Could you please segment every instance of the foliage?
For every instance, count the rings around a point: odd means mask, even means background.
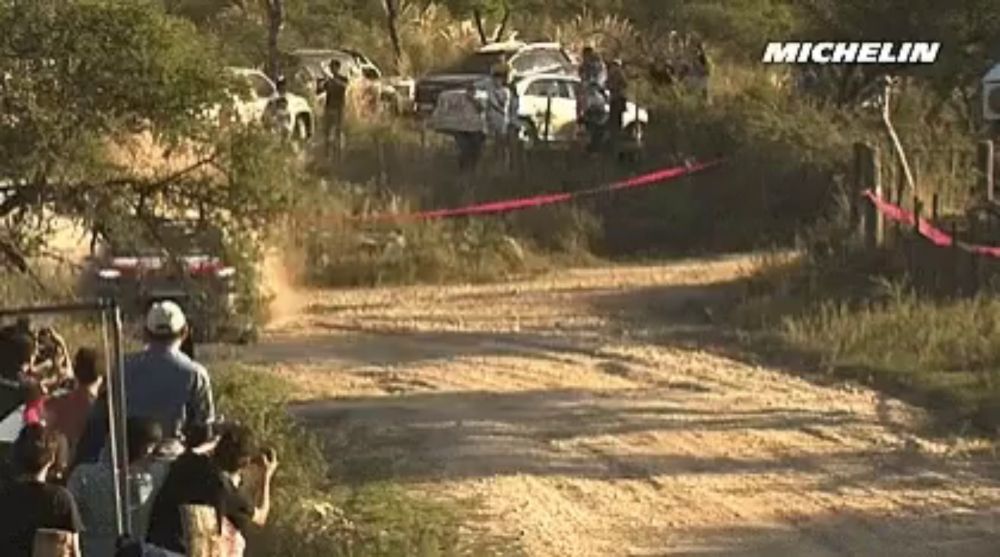
[[[10,187],[0,203],[0,246],[6,263],[24,267],[27,259],[43,253],[55,227],[70,223],[103,237],[151,230],[154,215],[181,217],[194,214],[224,229],[234,255],[251,271],[260,234],[274,215],[286,206],[295,178],[286,149],[256,128],[221,129],[205,115],[230,101],[228,77],[213,45],[202,38],[188,21],[167,15],[156,2],[145,0],[124,3],[93,0],[18,2],[6,0],[0,12],[0,57],[5,63],[0,91],[0,159],[4,160],[3,177]]]
[[[865,298],[855,291],[849,298],[815,292],[810,303],[778,295],[756,306],[755,315],[760,316],[762,310],[771,312],[773,318],[764,320],[761,325],[775,328],[785,349],[817,356],[824,367],[841,377],[862,381],[910,399],[931,409],[952,424],[970,424],[986,432],[993,432],[1000,423],[1000,352],[997,348],[1000,337],[1000,303],[991,297],[953,300],[936,300],[919,297],[901,283],[875,281],[876,289],[867,288],[870,297]],[[744,318],[749,308],[743,307]]]

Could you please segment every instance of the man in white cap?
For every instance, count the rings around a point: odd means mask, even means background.
[[[154,302],[147,313],[146,328],[148,343],[145,350],[130,357],[125,365],[126,403],[129,416],[147,417],[159,421],[166,437],[179,439],[187,423],[207,424],[214,420],[214,403],[209,376],[207,370],[182,352],[181,347],[189,332],[187,320],[181,308],[174,301]]]
[[[194,424],[205,425],[215,421],[214,400],[209,376],[206,369],[182,352],[181,346],[190,329],[182,309],[175,302],[167,300],[153,303],[147,313],[145,330],[148,343],[144,350],[127,358],[124,371],[126,409],[129,418],[136,417],[151,419],[161,426],[165,439],[180,441],[186,428]],[[92,461],[98,458],[106,440],[107,430],[106,404],[98,403],[94,408],[100,413],[92,418],[78,450],[77,461]],[[181,443],[174,443],[179,448]]]

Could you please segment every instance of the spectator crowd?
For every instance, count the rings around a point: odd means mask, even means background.
[[[212,541],[219,557],[243,556],[246,545],[245,534],[252,525],[264,526],[269,512],[271,480],[278,464],[274,450],[258,447],[252,431],[238,424],[226,422],[216,417],[211,380],[206,368],[194,360],[187,342],[190,330],[184,311],[172,301],[152,303],[145,320],[146,345],[143,350],[127,357],[123,371],[127,417],[125,429],[128,489],[120,506],[131,526],[129,536],[119,536],[115,481],[117,465],[112,458],[105,377],[108,370],[106,355],[96,348],[80,347],[72,358],[65,341],[52,327],[34,331],[26,319],[0,330],[0,432],[5,436],[0,473],[0,553],[5,557],[61,556],[86,557],[152,556],[173,557],[193,554],[206,509],[213,524]],[[244,481],[248,474],[260,481]]]

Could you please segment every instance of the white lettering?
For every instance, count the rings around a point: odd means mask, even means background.
[[[880,43],[862,43],[859,54],[856,61],[859,63],[873,63],[877,62],[879,53]]]
[[[795,61],[799,52],[800,44],[796,42],[780,43],[772,42],[767,45],[763,58],[763,62],[772,64],[779,63],[790,63]]]
[[[884,43],[881,45],[881,49],[878,60],[880,64],[881,63],[888,64],[896,62],[897,60],[893,52],[893,43]]]
[[[902,44],[898,56],[897,61],[901,63],[909,60],[913,45],[912,43],[907,42]]]
[[[936,61],[940,47],[939,41],[934,43],[916,43],[914,46],[912,55],[909,60],[912,63],[917,63],[930,64]]]
[[[939,54],[941,42],[820,42],[816,43],[806,42],[769,42],[766,46],[762,59],[767,64],[874,64],[929,64],[935,62]]]
[[[796,60],[800,63],[808,63],[810,59],[810,55],[813,45],[812,43],[802,43],[799,53],[798,60]]]
[[[834,43],[829,42],[817,43],[812,51],[813,55],[812,54],[813,61],[819,64],[826,64],[830,62],[831,57],[830,53],[834,48]]]
[[[835,47],[832,61],[837,64],[854,62],[857,57],[858,51],[860,47],[860,43],[837,43]]]

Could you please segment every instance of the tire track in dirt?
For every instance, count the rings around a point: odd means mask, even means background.
[[[434,498],[477,501],[481,507],[478,528],[518,539],[528,554],[541,557],[655,555],[995,555],[1000,533],[1000,489],[988,464],[951,455],[947,446],[919,437],[921,413],[864,389],[821,386],[795,376],[712,353],[689,342],[672,344],[669,332],[682,327],[698,331],[699,303],[727,292],[725,285],[753,266],[750,258],[730,258],[659,266],[584,270],[510,284],[437,288],[423,287],[311,293],[307,311],[275,331],[246,358],[295,380],[303,390],[295,412],[329,440],[331,457],[355,483],[392,478]],[[661,322],[643,321],[650,310],[678,318]]]

